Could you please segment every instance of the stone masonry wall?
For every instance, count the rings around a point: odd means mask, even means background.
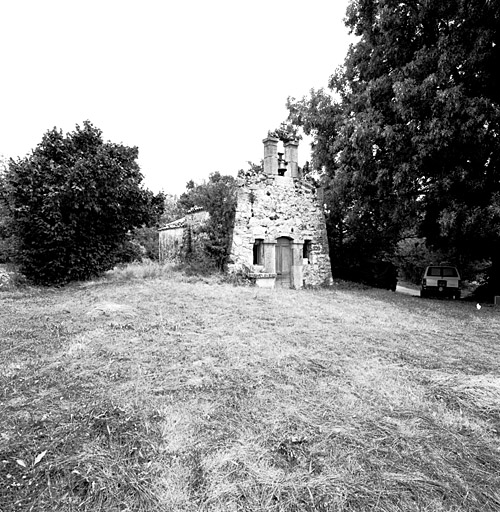
[[[319,203],[315,187],[307,181],[299,178],[273,175],[262,172],[248,171],[239,175],[238,182],[238,194],[229,270],[235,272],[245,269],[249,272],[275,273],[275,244],[278,237],[286,237],[290,240],[292,255],[292,287],[299,288],[304,285],[315,286],[331,283],[331,272],[324,214]],[[254,244],[256,240],[262,240],[264,257],[261,265],[257,267],[253,265],[254,253]],[[304,242],[310,247],[307,260],[303,258]]]

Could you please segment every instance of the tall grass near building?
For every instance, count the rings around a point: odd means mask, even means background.
[[[25,288],[0,292],[0,510],[67,511],[400,511],[500,510],[500,347],[498,340],[500,317],[498,310],[455,301],[432,301],[338,283],[333,289],[292,291],[234,287],[217,277],[198,279],[167,267],[134,267],[109,274],[104,279],[58,289]]]

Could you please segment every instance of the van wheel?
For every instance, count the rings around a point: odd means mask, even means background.
[[[421,298],[425,298],[427,297],[427,293],[423,290],[420,290],[420,296]]]

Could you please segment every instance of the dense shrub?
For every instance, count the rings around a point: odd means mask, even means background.
[[[77,126],[75,131],[64,136],[61,131],[54,129],[45,134],[40,144],[26,158],[10,161],[6,179],[9,190],[13,227],[19,239],[19,247],[15,257],[23,273],[32,281],[44,284],[58,284],[95,276],[113,267],[116,261],[118,251],[123,249],[129,230],[153,221],[158,212],[158,202],[153,194],[141,187],[142,177],[137,161],[138,149],[103,141],[100,131],[89,122],[85,122],[83,127]]]

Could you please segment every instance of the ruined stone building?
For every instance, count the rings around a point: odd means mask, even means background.
[[[231,250],[229,271],[238,271],[246,268],[258,286],[267,287],[281,286],[297,288],[331,283],[331,272],[324,214],[314,185],[302,177],[298,165],[298,142],[285,142],[283,153],[278,153],[279,139],[268,136],[264,141],[264,156],[263,171],[240,173],[238,180],[237,204]]]
[[[283,145],[283,152],[278,152],[279,138],[267,137],[264,141],[264,163],[262,171],[239,172],[238,180],[237,203],[228,268],[228,272],[247,274],[259,287],[288,287],[297,288],[330,284],[332,280],[324,215],[315,186],[309,180],[302,178],[298,165],[298,142],[288,142]],[[182,251],[193,225],[206,219],[206,212],[195,212],[160,229],[160,260],[175,260]]]

